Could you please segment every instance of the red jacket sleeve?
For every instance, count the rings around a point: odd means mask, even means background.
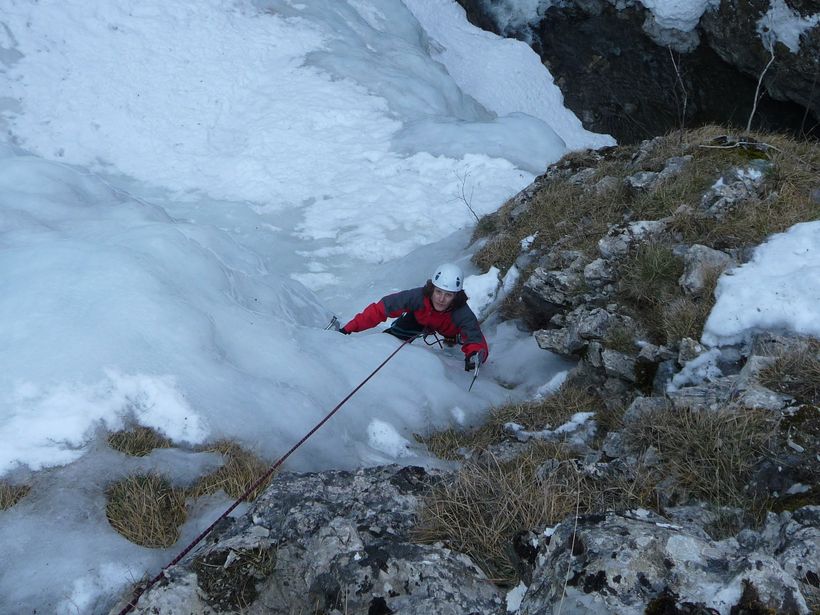
[[[489,349],[485,339],[484,339],[482,335],[482,339],[480,343],[472,342],[463,345],[462,350],[466,357],[474,352],[483,353],[482,362],[486,361],[489,353]]]
[[[387,316],[383,302],[380,301],[369,305],[346,324],[342,327],[349,332],[357,332],[369,329],[386,320]]]

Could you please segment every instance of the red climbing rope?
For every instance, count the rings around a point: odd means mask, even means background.
[[[266,481],[281,464],[319,429],[363,386],[391,359],[406,345],[414,340],[418,335],[406,340],[395,350],[339,403],[318,423],[281,457],[260,477],[227,509],[212,523],[204,530],[153,578],[135,592],[128,604],[118,614],[125,615],[135,608],[140,597],[163,577],[168,569],[175,565],[212,531],[217,524],[224,519],[257,488]]]

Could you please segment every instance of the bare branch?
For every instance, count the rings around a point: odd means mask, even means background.
[[[674,56],[671,46],[667,46],[676,75],[677,82],[681,90],[683,98],[680,126],[681,139],[682,139],[685,126],[686,112],[687,111],[688,95],[684,82],[683,82],[680,68]]]
[[[474,191],[474,186],[471,187],[469,197],[466,192],[466,182],[469,175],[469,171],[465,170],[463,176],[457,171],[455,172],[456,176],[460,183],[459,192],[456,196],[457,199],[464,203],[475,218],[476,222],[480,222],[479,216],[476,213],[472,207],[472,202]]]
[[[747,123],[746,132],[750,132],[753,118],[756,112],[757,106],[760,99],[760,91],[763,79],[767,71],[775,59],[774,44],[770,44],[769,49],[771,56],[769,61],[762,71],[759,77],[755,93],[753,107]]]

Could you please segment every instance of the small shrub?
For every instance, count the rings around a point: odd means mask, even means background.
[[[179,539],[179,528],[184,522],[187,516],[184,491],[171,486],[167,480],[160,476],[151,474],[131,476],[115,483],[108,488],[107,493],[106,515],[111,526],[120,534],[135,544],[151,548],[168,548]]]
[[[726,407],[716,410],[677,410],[669,409],[653,412],[643,420],[626,425],[623,433],[630,446],[644,451],[651,446],[658,451],[664,474],[671,477],[679,488],[694,498],[707,500],[719,505],[738,506],[748,509],[751,505],[744,488],[754,466],[765,456],[772,431],[772,420],[763,411],[741,408]]]
[[[154,429],[142,426],[135,426],[127,430],[122,430],[112,433],[108,438],[109,446],[115,450],[128,455],[135,456],[144,456],[150,454],[154,449],[161,448],[170,448],[172,444],[171,440],[155,431]]]
[[[760,380],[767,388],[784,393],[793,397],[799,402],[807,404],[820,405],[820,340],[812,339],[803,346],[779,356],[772,365],[762,371],[760,375]]]
[[[0,510],[6,510],[11,508],[24,497],[28,494],[31,488],[29,485],[14,485],[5,481],[0,481]]]
[[[269,466],[265,461],[253,454],[241,448],[238,444],[227,441],[220,441],[203,448],[203,450],[220,453],[225,459],[225,463],[217,470],[199,480],[193,487],[190,493],[191,497],[198,497],[222,490],[232,498],[238,498],[257,480],[269,470]],[[246,500],[250,501],[255,500],[270,483],[272,475],[252,492]]]

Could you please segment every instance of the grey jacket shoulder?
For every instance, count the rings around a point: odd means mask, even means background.
[[[451,319],[456,326],[460,329],[463,340],[469,342],[481,342],[483,337],[477,317],[469,306],[465,304],[454,310],[451,314]]]
[[[423,286],[411,289],[401,291],[386,296],[381,299],[388,315],[400,311],[414,311],[422,308],[424,304]]]

